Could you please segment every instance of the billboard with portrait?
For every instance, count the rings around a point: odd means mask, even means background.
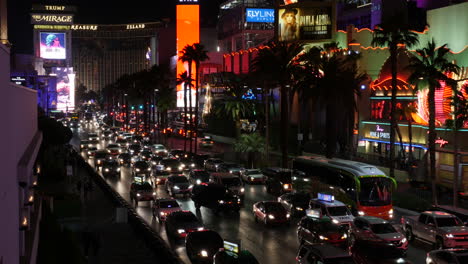
[[[332,9],[329,5],[325,7],[290,7],[280,8],[278,11],[278,35],[279,41],[295,41],[318,40],[326,40],[332,38]]]
[[[75,74],[72,67],[52,67],[52,74],[55,74],[57,82],[56,84],[57,110],[68,111],[73,110],[75,105]]]
[[[40,57],[46,59],[66,59],[66,33],[54,32],[39,32],[40,40]]]

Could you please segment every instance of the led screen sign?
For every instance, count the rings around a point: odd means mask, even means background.
[[[246,22],[251,22],[258,23],[262,22],[267,23],[274,23],[274,9],[265,9],[247,8],[246,11]]]
[[[332,7],[295,7],[293,8],[287,7],[285,8],[280,8],[278,12],[278,37],[280,41],[293,41],[316,40],[326,40],[332,38]]]
[[[57,79],[56,87],[57,103],[57,110],[69,111],[74,109],[75,101],[75,75],[72,67],[52,67],[52,73],[56,75]]]
[[[73,24],[73,15],[59,14],[32,14],[31,17],[31,24],[62,24],[60,25],[67,24]]]
[[[52,32],[40,32],[39,37],[40,35],[40,57],[46,59],[66,59],[66,33]]]

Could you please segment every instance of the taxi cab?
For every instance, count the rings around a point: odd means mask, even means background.
[[[311,199],[309,204],[309,208],[313,210],[317,209],[320,210],[322,216],[327,216],[336,224],[342,224],[351,225],[353,221],[354,217],[348,207],[343,203],[339,201],[335,200],[333,195],[324,193],[318,193],[317,198]]]
[[[322,243],[326,243],[333,244],[339,246],[346,246],[348,237],[347,233],[347,229],[345,226],[332,222],[332,219],[326,216],[321,216],[319,210],[307,210],[307,215],[302,218],[298,224],[297,233],[298,239],[301,244],[306,243],[313,244]]]

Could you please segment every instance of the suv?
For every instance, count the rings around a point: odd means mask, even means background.
[[[139,182],[135,182],[131,184],[130,193],[130,199],[134,201],[136,208],[138,205],[139,201],[154,201],[155,197],[156,197],[156,193],[150,183],[146,182],[138,183]]]
[[[169,214],[166,218],[165,228],[168,237],[173,239],[182,238],[186,237],[188,233],[196,231],[201,231],[205,229],[202,224],[196,215],[189,211],[177,211]]]
[[[224,163],[219,165],[217,171],[220,172],[226,172],[234,174],[240,176],[241,172],[242,172],[246,169],[241,166],[241,165],[233,163]]]
[[[199,169],[193,169],[195,170],[191,170],[189,174],[189,181],[194,185],[198,185],[204,183],[208,183],[209,181],[210,175],[207,171]]]
[[[341,246],[347,246],[347,230],[344,226],[340,226],[333,223],[331,219],[327,217],[317,218],[306,216],[299,221],[297,231],[297,236],[300,244],[307,243],[328,243]]]
[[[331,263],[350,264],[354,264],[353,260],[348,251],[332,245],[330,244],[316,244],[312,245],[307,243],[305,243],[300,246],[296,259],[297,263],[302,264]]]
[[[263,173],[267,178],[265,182],[267,192],[278,196],[287,192],[292,192],[292,181],[291,177],[292,171],[289,169],[278,168],[274,167],[275,168],[267,168],[263,169]]]
[[[217,171],[220,164],[224,163],[224,161],[218,158],[209,158],[204,162],[204,166],[206,170],[211,171]]]
[[[222,210],[230,210],[239,211],[240,209],[241,199],[237,196],[232,193],[228,190],[222,185],[214,183],[208,183],[194,186],[192,190],[192,199],[197,210],[202,206],[212,209],[216,213]]]
[[[194,185],[191,185],[186,177],[182,175],[175,175],[167,177],[165,184],[165,187],[170,196],[173,197],[178,194],[182,194],[184,197],[190,193],[193,186]]]
[[[210,177],[210,181],[213,182],[224,185],[224,186],[235,194],[239,196],[240,196],[242,200],[244,196],[245,189],[241,180],[239,177],[234,175],[230,173],[211,173]]]
[[[120,170],[121,172],[120,166],[118,161],[113,159],[107,159],[109,160],[105,160],[102,165],[102,172],[103,176],[114,175],[119,177],[120,179],[121,174]]]

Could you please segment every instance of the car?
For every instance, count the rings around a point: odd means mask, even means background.
[[[288,211],[291,215],[292,216],[301,216],[305,215],[306,210],[309,208],[309,202],[311,198],[310,194],[305,192],[293,192],[291,193],[287,193],[282,195],[277,199]]]
[[[332,222],[332,220],[328,217],[319,217],[317,218],[309,216],[305,216],[298,222],[297,234],[298,240],[300,244],[307,243],[313,244],[322,243],[328,243],[333,244],[339,246],[347,246],[347,234],[348,230],[343,226],[338,225]]]
[[[122,150],[118,144],[112,143],[110,144],[108,144],[107,149],[111,155],[115,156],[119,155],[122,151]]]
[[[210,174],[205,170],[199,169],[195,169],[190,171],[188,177],[190,182],[194,185],[198,185],[204,183],[208,183],[210,179]]]
[[[188,257],[192,263],[213,263],[213,257],[224,244],[224,241],[220,235],[216,231],[210,230],[203,230],[189,233],[186,237],[185,242],[186,252]]]
[[[80,143],[80,151],[81,151],[88,148],[89,146],[89,140],[81,140]]]
[[[224,163],[224,161],[218,158],[210,158],[206,160],[204,164],[204,168],[208,171],[217,171],[219,165],[223,163]]]
[[[229,173],[211,173],[210,176],[210,181],[213,182],[224,185],[227,188],[235,194],[239,196],[243,201],[245,190],[244,185],[239,177],[233,174]]]
[[[230,210],[238,212],[240,210],[241,200],[238,196],[229,191],[225,186],[219,184],[213,183],[203,183],[205,184],[195,185],[191,192],[191,197],[197,210],[202,206],[209,208],[217,214],[221,211],[228,211]]]
[[[226,172],[239,176],[242,171],[246,169],[242,166],[238,164],[234,163],[223,163],[219,165],[217,169],[218,172]]]
[[[128,166],[130,166],[131,162],[131,159],[132,155],[130,153],[126,152],[125,153],[121,153],[118,157],[118,159],[121,165]]]
[[[109,130],[106,130],[102,132],[101,137],[102,139],[108,141],[106,140],[111,140],[111,139],[114,134],[113,132]]]
[[[87,148],[87,155],[90,157],[94,157],[98,148],[94,146],[91,146]]]
[[[190,211],[181,210],[183,211],[179,211],[173,212],[166,216],[165,228],[167,235],[170,239],[178,239],[185,238],[189,232],[200,231],[204,230],[203,226],[199,219]]]
[[[296,258],[296,263],[301,264],[319,264],[317,263],[326,264],[352,264],[354,263],[353,259],[348,251],[339,247],[335,246],[331,244],[311,244],[305,243],[300,246]]]
[[[266,177],[263,174],[261,170],[257,169],[246,169],[243,171],[241,171],[240,175],[242,180],[245,182],[252,184],[255,183],[265,183],[265,181]]]
[[[202,138],[201,140],[200,138],[200,142],[199,144],[200,148],[212,148],[214,145],[214,141],[210,138]]]
[[[357,240],[370,240],[377,244],[379,242],[384,244],[389,243],[393,244],[400,249],[407,250],[409,244],[407,239],[403,233],[399,231],[389,222],[380,218],[375,217],[371,216],[359,216],[354,219],[352,226],[349,231],[349,240],[351,245]]]
[[[426,264],[444,264],[448,263],[453,264],[464,264],[468,263],[468,249],[454,248],[449,249],[435,250],[434,250],[427,253],[426,262]]]
[[[151,160],[149,160],[152,165],[154,169],[156,169],[156,165],[158,165],[163,158],[162,156],[152,155],[150,159]]]
[[[263,173],[267,178],[265,182],[266,189],[268,193],[278,196],[287,192],[292,192],[292,177],[291,179],[292,170],[274,167],[269,167],[262,170]]]
[[[172,173],[174,173],[183,172],[184,168],[183,164],[177,159],[175,158],[163,158],[156,167],[157,174],[158,173],[161,171],[166,171]]]
[[[309,205],[309,209],[319,209],[322,215],[325,215],[329,217],[336,223],[350,226],[354,219],[354,217],[349,208],[342,202],[334,199],[333,195],[326,193],[318,193],[316,198],[311,199]]]
[[[275,201],[261,201],[253,204],[253,210],[254,218],[255,222],[262,222],[266,225],[277,224],[288,224],[289,226],[290,220],[290,215],[284,207],[279,202]]]
[[[172,175],[170,172],[164,171],[160,171],[162,172],[154,173],[153,172],[154,183],[155,181],[156,185],[165,185],[166,182],[168,177]]]
[[[196,154],[194,155],[193,156],[193,160],[195,161],[196,165],[196,167],[200,168],[204,168],[205,161],[209,159],[210,157],[210,155],[206,154]]]
[[[152,201],[156,198],[156,193],[152,186],[149,182],[143,181],[139,181],[141,182],[134,182],[131,184],[130,193],[130,199],[134,201],[136,208],[138,205],[139,201]]]
[[[155,200],[152,206],[152,208],[153,216],[157,218],[159,222],[162,222],[166,220],[166,216],[173,212],[181,210],[180,206],[176,200],[174,199],[160,198]]]
[[[171,197],[173,197],[178,194],[182,194],[184,196],[189,195],[193,187],[185,176],[181,175],[175,175],[167,177],[165,184],[165,188]]]
[[[96,169],[98,169],[103,166],[102,165],[104,161],[105,160],[109,159],[111,156],[107,150],[98,150],[95,152],[94,159],[94,165]]]
[[[230,252],[226,250],[222,247],[215,255],[213,258],[213,264],[258,264],[260,263],[250,251],[246,250],[240,250],[240,252],[236,253]]]
[[[188,157],[180,157],[179,160],[183,165],[185,170],[190,170],[195,168],[196,167],[196,163],[195,162],[192,158]]]
[[[150,161],[153,155],[153,154],[149,149],[146,149],[142,150],[139,154],[139,156],[141,160]]]
[[[160,144],[153,144],[151,147],[151,151],[152,151],[154,155],[163,156],[167,156],[168,151],[164,145]]]
[[[361,264],[411,264],[411,262],[405,259],[406,255],[406,251],[401,249],[397,247],[391,243],[374,243],[373,241],[365,240],[356,240],[354,244],[349,249],[353,258],[354,263]]]
[[[132,173],[133,176],[144,175],[148,177],[152,176],[151,175],[151,171],[152,169],[149,163],[145,161],[140,160],[138,161],[137,161],[133,164]]]
[[[184,156],[186,155],[188,156],[186,152],[180,149],[175,149],[170,151],[170,155],[175,158],[179,158]]]
[[[126,148],[128,145],[128,141],[124,139],[120,138],[116,140],[115,143],[119,145],[122,148]]]
[[[99,141],[99,137],[97,133],[88,133],[88,140],[93,141]]]
[[[102,172],[103,176],[118,176],[120,179],[121,173],[120,165],[118,161],[113,159],[106,159],[108,160],[104,160],[102,166]]]
[[[142,146],[138,143],[133,143],[128,146],[128,151],[133,155],[137,155],[141,152],[142,148]]]

